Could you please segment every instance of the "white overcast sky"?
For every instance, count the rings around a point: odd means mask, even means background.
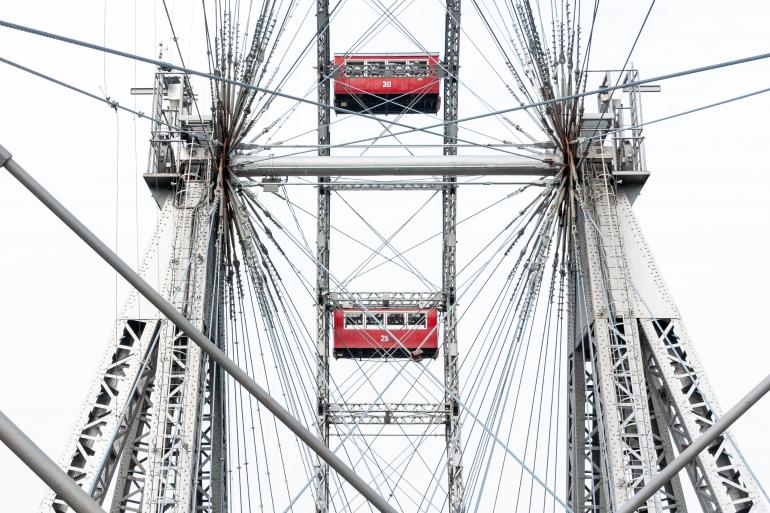
[[[770,318],[770,232],[769,95],[762,95],[646,128],[648,164],[652,175],[634,207],[724,410],[770,372],[770,334],[764,323]],[[4,172],[0,172],[0,321],[3,327],[0,356],[0,408],[57,461],[86,393],[115,317],[115,274]],[[104,105],[0,64],[0,141],[21,164],[100,236],[113,245],[116,239],[116,166],[119,162],[118,250],[132,264],[154,226],[156,210],[140,177],[147,155],[147,126],[122,113],[118,118]],[[658,1],[631,60],[645,77],[770,51],[770,4],[759,1]],[[70,2],[30,0],[4,3],[0,18],[91,41],[126,50],[134,51],[134,3],[138,3],[136,53],[156,57],[157,42],[169,42],[164,18],[153,16],[151,2],[108,2],[105,26],[103,1]],[[0,28],[0,56],[55,76],[100,95],[106,84],[105,94],[131,107],[130,86],[150,86],[153,68]],[[644,117],[649,120],[770,86],[770,62],[764,61],[661,83],[663,93],[644,96]],[[621,67],[649,4],[647,0],[604,0],[600,6],[591,65],[592,69]],[[766,398],[737,423],[732,431],[760,481],[770,484],[770,398]],[[2,511],[17,512],[36,510],[44,486],[4,447],[0,447],[0,496],[4,497]],[[403,15],[429,48],[442,49],[443,17],[436,0],[419,0]],[[332,45],[352,37],[359,18],[373,15],[360,1],[332,25]],[[464,2],[464,25],[482,51],[495,55],[469,2]],[[190,34],[193,19],[184,16],[185,1],[170,2],[181,33]],[[203,67],[196,41],[182,40],[192,67]],[[469,85],[486,92],[485,75],[460,72]],[[463,40],[463,69],[471,69],[475,62],[467,36]],[[498,108],[512,105],[512,100],[497,91],[489,101]],[[473,115],[480,106],[469,101],[461,106],[461,115]],[[312,61],[305,61],[303,73],[312,80]],[[374,51],[388,50],[387,42],[380,41]],[[310,129],[313,117],[300,118]],[[126,289],[119,285],[119,303]]]

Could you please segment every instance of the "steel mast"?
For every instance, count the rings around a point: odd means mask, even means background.
[[[577,195],[579,206],[576,256],[571,270],[570,319],[572,348],[568,355],[569,404],[568,435],[568,500],[575,512],[616,511],[719,418],[719,407],[673,300],[656,265],[631,206],[648,175],[641,132],[641,90],[632,86],[625,97],[620,93],[599,95],[599,114],[583,114],[580,130],[580,171],[584,180]],[[686,469],[703,511],[729,513],[766,511],[758,488],[730,437],[720,436]],[[645,511],[687,511],[684,492],[678,475],[646,501]],[[638,73],[630,70],[623,78],[626,83],[638,80]],[[609,73],[603,84],[610,84]]]
[[[133,289],[125,303],[88,400],[66,451],[65,464],[68,474],[101,504],[114,476],[116,480],[110,513],[166,511],[226,511],[226,490],[221,486],[226,452],[222,425],[224,421],[224,391],[221,372],[212,367],[207,356]],[[159,223],[139,270],[141,277],[154,284],[199,329],[221,344],[223,337],[219,304],[222,274],[214,267],[218,216],[211,215],[217,201],[211,193],[211,157],[205,143],[199,144],[195,138],[184,140],[174,126],[201,136],[211,132],[211,122],[191,113],[192,91],[186,75],[158,70],[153,91],[153,120],[167,119],[167,123],[153,122],[149,173],[145,176],[161,210]],[[41,504],[40,512],[66,512],[69,508],[50,491]]]
[[[462,449],[460,411],[456,398],[460,397],[456,299],[456,249],[457,197],[456,176],[443,175],[443,181],[447,184],[442,192],[442,287],[446,300],[446,312],[444,318],[444,370],[445,400],[449,414],[446,425],[446,453],[447,464],[449,513],[461,513],[463,506]],[[445,17],[444,94],[444,156],[457,155],[458,110],[459,94],[461,0],[447,0]]]
[[[317,429],[320,437],[328,446],[330,429],[328,416],[330,395],[329,388],[330,371],[329,366],[329,344],[330,308],[327,297],[329,286],[331,206],[331,190],[323,185],[331,180],[327,177],[319,177],[317,194],[316,297],[316,396]],[[330,67],[331,62],[329,4],[329,0],[317,0],[316,64],[317,68],[317,97],[320,104],[317,110],[318,152],[319,157],[328,157],[330,153],[331,84]],[[315,495],[316,513],[327,513],[329,505],[329,470],[327,465],[318,458],[317,463],[317,477]]]

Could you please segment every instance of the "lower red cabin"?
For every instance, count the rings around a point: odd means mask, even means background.
[[[440,106],[440,94],[441,68],[438,54],[346,54],[335,55],[334,102],[335,107],[351,111],[378,114],[426,113],[437,113]]]
[[[411,358],[417,360],[424,358],[435,358],[438,350],[438,317],[436,308],[428,309],[373,309],[365,312],[361,309],[335,308],[334,313],[334,338],[333,353],[336,358]]]

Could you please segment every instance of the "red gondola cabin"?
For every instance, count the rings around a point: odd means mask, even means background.
[[[366,313],[361,309],[335,308],[334,313],[334,356],[338,358],[412,358],[418,360],[425,357],[435,358],[438,348],[437,309],[427,309],[408,308],[400,309],[371,309]]]
[[[440,106],[440,69],[439,54],[349,54],[335,56],[334,103],[336,107],[352,111],[379,114],[423,113],[437,113]]]

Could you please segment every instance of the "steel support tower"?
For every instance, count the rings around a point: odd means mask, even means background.
[[[660,274],[631,206],[647,176],[641,133],[641,106],[639,90],[632,87],[622,102],[619,94],[599,96],[599,115],[585,114],[582,132],[588,142],[581,148],[582,198],[577,226],[579,242],[571,275],[570,311],[571,347],[568,358],[569,395],[568,500],[575,512],[615,511],[659,471],[718,419],[719,407],[675,305]],[[731,439],[722,435],[686,469],[703,511],[726,513],[765,511],[757,486]],[[646,511],[688,511],[680,478],[675,478],[646,502]],[[629,83],[638,79],[637,72],[630,72],[623,78]]]
[[[110,483],[115,481],[110,512],[205,511],[226,512],[227,496],[223,478],[226,464],[223,374],[203,352],[133,289],[124,305],[95,380],[63,459],[66,472],[101,504],[105,499]],[[205,145],[181,140],[179,132],[168,128],[182,126],[191,133],[211,133],[209,122],[191,114],[191,86],[184,75],[159,71],[155,79],[153,119],[168,119],[167,124],[153,123],[149,172],[145,177],[161,209],[158,226],[139,269],[140,275],[159,290],[202,331],[215,341],[224,340],[221,315],[222,273],[212,267],[217,229],[216,216],[210,215],[217,204],[210,192],[211,157]],[[50,491],[41,504],[40,512],[67,512],[69,508]]]

